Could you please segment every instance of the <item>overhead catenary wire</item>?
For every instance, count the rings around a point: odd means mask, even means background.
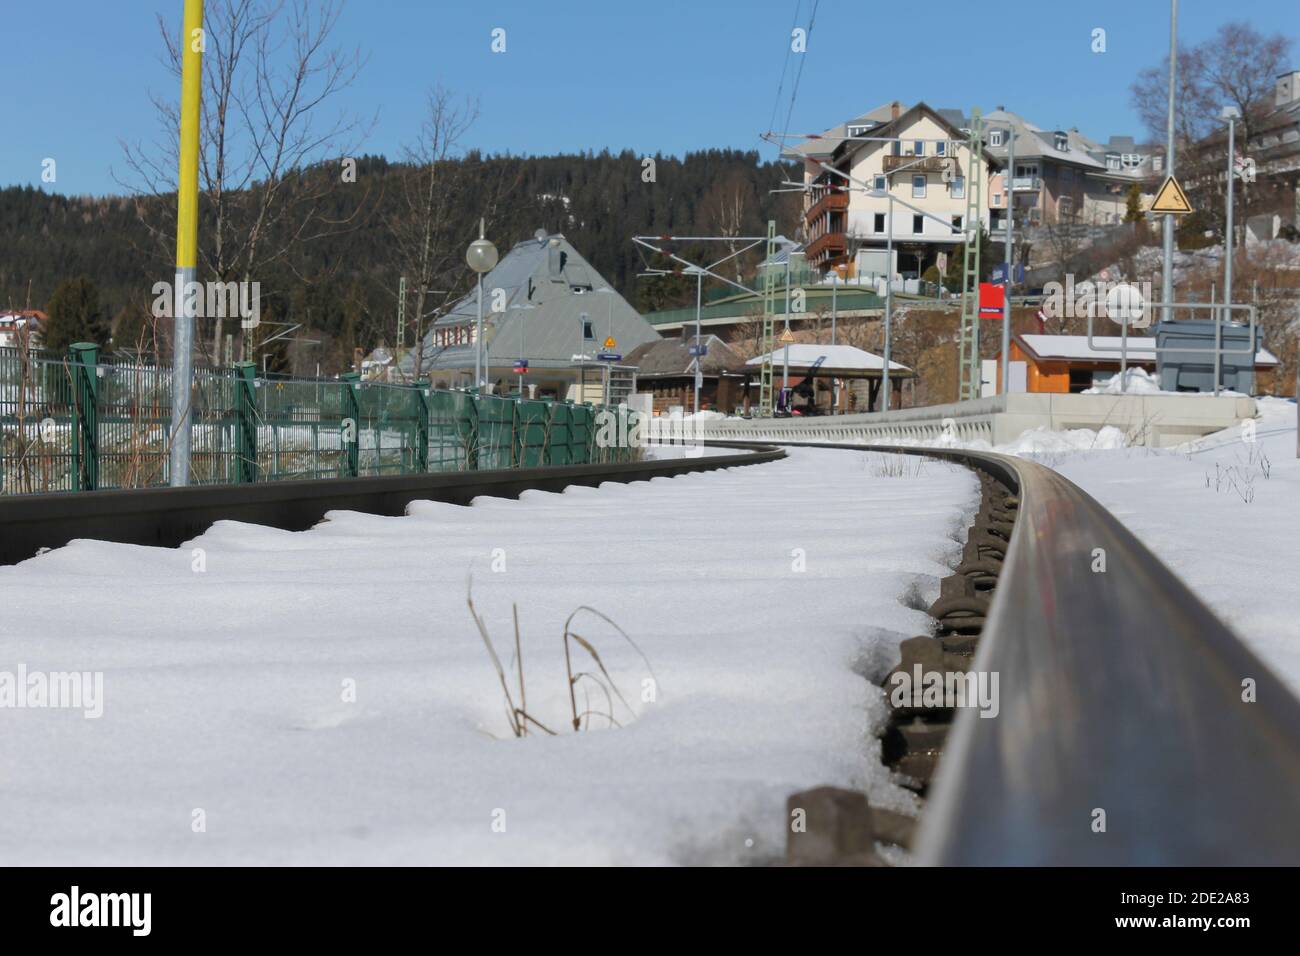
[[[786,118],[783,130],[783,134],[788,131],[794,108],[802,75],[806,53],[805,45],[805,54],[801,55],[793,84]],[[819,0],[813,0],[807,29],[805,35],[805,43],[810,40],[815,21]]]

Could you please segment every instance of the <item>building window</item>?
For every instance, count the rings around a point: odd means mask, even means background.
[[[885,192],[887,188],[886,181],[886,177],[883,175],[876,175],[873,180],[873,189],[877,192]]]
[[[942,140],[936,143],[936,156],[945,156],[947,143]]]
[[[913,214],[913,220],[912,227],[913,234],[919,235],[923,233],[924,229],[924,217],[919,214]]]
[[[952,218],[952,230],[953,234],[961,234],[963,227],[963,223],[964,217],[960,215],[954,215]]]
[[[925,155],[925,140],[916,140],[914,144],[914,155],[920,157]]]
[[[902,145],[901,140],[895,140],[892,144],[892,155],[897,156],[902,156]]]
[[[1123,167],[1131,169],[1136,168],[1141,165],[1143,157],[1139,154],[1124,154],[1122,158]]]
[[[925,198],[927,177],[924,174],[912,176],[912,198]]]
[[[1004,145],[1004,130],[996,129],[990,132],[989,145],[993,147],[1000,147]]]
[[[1002,195],[999,193],[993,193],[991,199],[991,205],[996,206],[1001,206],[1002,202]]]
[[[594,340],[594,334],[593,323],[588,319],[582,319],[583,335],[583,339],[589,341]]]
[[[960,176],[955,176],[950,185],[950,194],[952,198],[964,198],[964,177]]]
[[[1068,137],[1066,133],[1062,132],[1057,132],[1054,137],[1055,141],[1055,147],[1057,151],[1066,152],[1069,148]]]
[[[1109,169],[1116,170],[1121,169],[1121,158],[1119,154],[1112,154],[1106,154],[1106,164]]]
[[[875,213],[873,224],[874,232],[879,234],[885,232],[885,221],[886,217],[884,213]]]

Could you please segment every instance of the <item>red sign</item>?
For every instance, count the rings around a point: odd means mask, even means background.
[[[979,283],[979,314],[983,317],[1001,317],[1004,311],[1005,299],[1005,286],[988,283]]]

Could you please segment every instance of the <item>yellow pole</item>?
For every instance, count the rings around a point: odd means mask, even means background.
[[[195,310],[202,293],[191,290],[196,280],[198,200],[198,173],[202,76],[203,26],[203,0],[185,0],[181,50],[182,62],[181,119],[180,125],[176,259],[176,282],[173,290],[174,340],[169,484],[183,487],[189,480],[191,433],[192,356]]]

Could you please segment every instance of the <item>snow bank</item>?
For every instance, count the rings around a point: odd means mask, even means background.
[[[995,446],[996,451],[1014,455],[1029,457],[1040,455],[1058,454],[1086,450],[1107,450],[1125,447],[1125,433],[1116,426],[1103,426],[1099,431],[1085,428],[1060,431],[1053,431],[1044,426],[1023,432],[1014,442]]]
[[[1156,376],[1141,368],[1128,368],[1122,374],[1118,373],[1101,385],[1084,390],[1083,394],[1097,394],[1116,395],[1120,394],[1151,395],[1162,393],[1159,380]]]
[[[1203,438],[1178,450],[1131,449],[1071,455],[1053,463],[1057,470],[1089,492],[1131,529],[1294,689],[1300,694],[1300,577],[1297,573],[1300,535],[1300,462],[1296,458],[1296,405],[1289,401],[1265,398],[1256,401],[1262,417],[1252,425],[1235,427]]]
[[[887,710],[876,680],[897,660],[897,640],[929,629],[925,614],[899,602],[909,591],[934,596],[978,493],[970,472],[937,462],[901,478],[879,477],[861,452],[797,449],[783,462],[629,484],[526,493],[520,501],[480,498],[470,508],[415,502],[405,518],[334,512],[312,532],[294,533],[224,521],[178,551],[82,541],[0,572],[5,668],[103,671],[104,713],[97,721],[71,711],[4,710],[0,840],[7,864],[624,864],[765,862],[783,853],[787,794],[819,783],[865,787],[878,804],[906,809],[911,796],[888,780],[875,737]],[[566,616],[585,603],[611,616],[646,652],[655,677],[612,629],[590,615],[577,618],[577,631],[596,646],[636,714],[615,710],[623,728],[565,733],[569,704],[560,635]],[[529,712],[560,735],[510,738],[498,681],[464,603],[470,571],[477,605],[508,667],[513,647],[512,604],[518,605]]]

